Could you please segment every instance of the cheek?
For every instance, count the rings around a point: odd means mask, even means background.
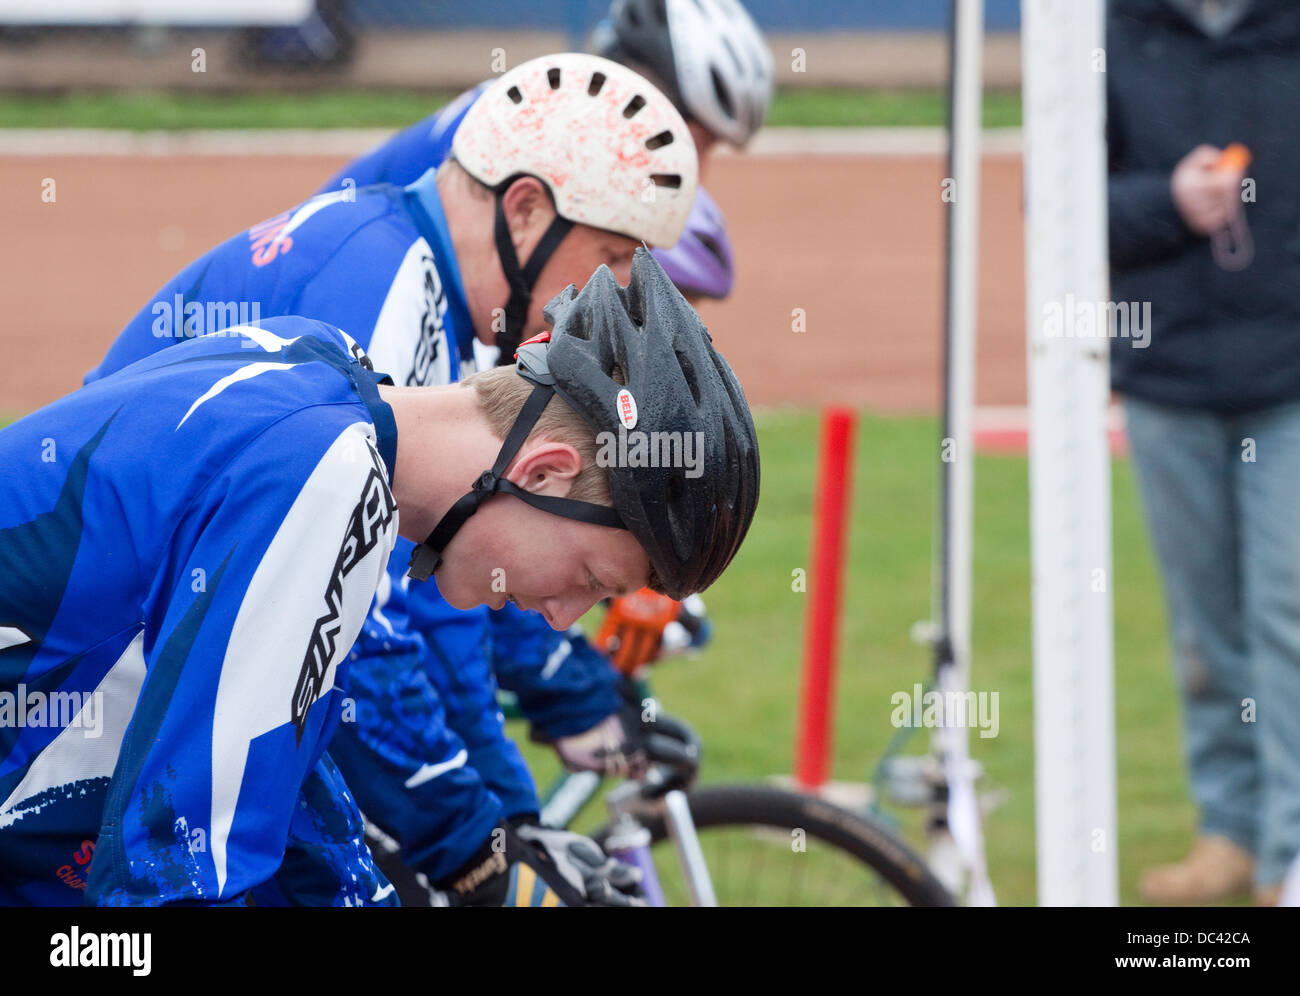
[[[488,597],[492,578],[491,571],[493,567],[503,567],[502,556],[496,545],[496,538],[486,522],[475,521],[486,513],[481,512],[470,518],[453,539],[445,551],[444,562],[437,575],[440,590],[447,602],[457,609],[473,608]]]
[[[571,543],[566,543],[561,533],[546,533],[538,534],[529,547],[528,556],[520,558],[510,576],[520,592],[536,597],[557,597],[572,591],[577,577],[581,571]]]
[[[581,289],[601,262],[603,253],[586,239],[574,244],[562,243],[545,267],[534,292],[534,302],[540,295],[543,305],[571,283]]]
[[[622,285],[626,286],[630,281],[632,260],[629,258],[625,258],[610,265],[611,270],[618,282]]]

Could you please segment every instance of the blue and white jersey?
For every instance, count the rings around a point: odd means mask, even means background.
[[[265,317],[294,309],[344,328],[398,384],[446,384],[458,378],[474,334],[434,178],[426,168],[408,188],[380,186],[319,196],[218,246],[177,275],[133,318],[87,381],[103,376],[139,355],[183,340],[195,324],[221,322],[238,304]],[[407,861],[435,880],[449,874],[471,857],[499,820],[538,811],[533,779],[497,708],[492,632],[486,607],[460,613],[442,600],[433,581],[413,584],[405,574],[413,545],[400,537],[352,655],[357,721],[343,725],[331,751],[366,816],[402,844]],[[534,722],[557,735],[586,730],[619,707],[612,668],[561,649],[567,638],[550,630],[539,614],[509,613],[511,630],[504,645],[529,656],[516,656],[502,668],[524,705],[540,704]],[[178,337],[166,319],[185,318]],[[563,662],[559,675],[548,663]]]
[[[429,173],[407,188],[381,186],[360,190],[352,201],[343,192],[315,198],[220,245],[180,272],[132,319],[87,381],[92,382],[136,358],[185,340],[202,322],[229,323],[239,306],[263,319],[294,309],[348,329],[380,368],[401,384],[442,385],[457,380],[473,334],[459,271],[433,176]],[[442,600],[433,582],[413,584],[405,574],[414,544],[400,538],[352,653],[356,721],[343,724],[332,753],[367,817],[402,842],[408,860],[434,879],[449,874],[470,858],[500,819],[538,810],[536,790],[521,753],[505,734],[490,666],[490,634],[486,607],[460,613]],[[185,320],[177,336],[167,319],[173,315]],[[454,690],[444,712],[438,688]]]
[[[253,906],[400,906],[394,887],[375,864],[366,841],[363,820],[339,770],[328,754],[323,755],[305,784],[294,809],[284,860],[275,877],[250,891]]]
[[[0,431],[0,678],[0,903],[138,904],[239,902],[249,890],[273,878],[284,859],[296,803],[340,717],[347,653],[358,634],[396,538],[397,513],[389,486],[395,455],[395,425],[356,342],[321,322],[287,317],[184,342],[104,378]]]
[[[471,358],[474,334],[434,178],[431,172],[409,187],[377,186],[317,196],[230,239],[193,262],[164,285],[119,334],[102,363],[85,377],[88,383],[182,339],[276,316],[301,315],[332,323],[364,344],[376,369],[390,375],[399,386],[446,384],[459,376],[462,357]]]

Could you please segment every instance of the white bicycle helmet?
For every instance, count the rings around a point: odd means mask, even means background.
[[[504,362],[512,357],[529,306],[532,288],[545,263],[573,224],[585,224],[660,246],[673,246],[685,226],[699,181],[696,150],[687,125],[669,98],[633,70],[601,57],[578,52],[536,58],[502,75],[475,101],[456,131],[451,154],[468,174],[497,192],[496,245],[511,291],[504,332],[497,337]],[[500,198],[512,182],[527,174],[544,182],[556,207],[557,217],[523,267],[516,259]]]
[[[773,61],[760,29],[737,0],[614,0],[607,17],[594,31],[591,45],[602,55],[620,62],[638,63],[658,76],[683,115],[694,119],[719,138],[741,147],[762,127],[773,93]]]

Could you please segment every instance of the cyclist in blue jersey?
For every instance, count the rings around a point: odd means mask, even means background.
[[[348,801],[322,751],[342,716],[349,642],[358,632],[397,531],[415,540],[409,571],[417,581],[437,573],[447,599],[459,609],[514,600],[565,627],[603,596],[647,585],[675,598],[706,587],[727,567],[751,523],[759,486],[756,436],[742,391],[693,312],[647,253],[638,250],[626,291],[602,265],[580,295],[571,288],[549,306],[554,329],[521,346],[518,366],[476,374],[465,387],[384,387],[355,341],[320,322],[291,317],[206,335],[148,357],[0,430],[0,460],[19,471],[0,481],[0,897],[7,903],[239,903],[282,883],[303,893],[376,903],[392,897],[361,851],[346,852],[356,813],[331,811]],[[449,889],[459,901],[515,905],[578,904],[613,876],[587,880],[589,856],[502,824]],[[696,432],[706,450],[702,476],[685,468],[596,463],[597,438],[626,428],[629,402],[644,432]],[[66,880],[88,841],[94,843],[81,890]],[[346,874],[332,891],[320,883],[325,866]],[[300,860],[316,878],[291,869]]]
[[[346,652],[359,628],[396,537],[397,513],[390,485],[396,442],[392,415],[356,342],[322,323],[294,318],[196,340],[68,396],[0,431],[0,460],[8,470],[0,486],[0,904],[81,904],[241,903],[280,868],[291,838],[350,869],[319,892],[318,901],[351,905],[384,901],[390,889],[359,846],[356,821],[320,833],[309,824],[348,798],[334,786],[323,747],[337,723]]]
[[[529,180],[555,198],[560,218],[581,213],[601,227],[579,224],[562,237],[542,273],[581,282],[590,270],[592,253],[577,240],[620,246],[635,236],[670,242],[682,214],[672,206],[695,186],[689,135],[670,104],[631,72],[595,57],[577,55],[535,60],[499,81],[457,132],[454,162],[404,188],[378,186],[317,197],[239,235],[201,257],[166,284],[126,327],[88,382],[244,310],[265,316],[297,311],[349,328],[380,368],[405,385],[446,384],[458,378],[475,335],[484,338],[494,325],[474,321],[467,288],[502,270],[481,227],[493,228],[491,189],[518,179],[497,202],[495,239],[515,185]],[[539,806],[531,777],[497,710],[486,609],[462,612],[441,599],[434,583],[412,585],[406,574],[409,547],[394,555],[351,658],[355,722],[346,723],[330,751],[371,821],[400,843],[405,859],[431,882],[451,877],[475,855],[502,819],[534,823]],[[578,636],[556,634],[541,615],[520,613],[537,671],[550,658],[565,660],[564,673],[541,680],[530,702],[542,713],[577,682],[584,688],[583,702],[555,718],[560,735],[588,730],[619,711],[621,704],[608,663]],[[621,135],[593,134],[593,161],[587,168],[600,184],[575,196],[574,157],[567,146],[592,123],[591,106],[625,107],[635,99],[642,104]],[[490,145],[503,132],[501,117],[520,114],[510,90],[526,95],[545,116],[562,120],[551,141],[512,151]],[[680,134],[676,152],[664,141],[619,176],[618,143]],[[678,181],[653,202],[643,199],[644,183],[652,173]],[[596,75],[605,81],[598,96],[589,92]],[[467,222],[477,208],[480,236]]]

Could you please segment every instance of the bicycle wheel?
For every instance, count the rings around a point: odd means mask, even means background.
[[[719,906],[847,906],[878,905],[954,906],[954,899],[929,870],[924,861],[890,831],[871,818],[800,793],[759,785],[721,785],[696,788],[687,795]],[[662,819],[645,820],[651,835],[655,864],[668,905],[687,905],[687,889]],[[608,827],[593,835],[603,844]]]

